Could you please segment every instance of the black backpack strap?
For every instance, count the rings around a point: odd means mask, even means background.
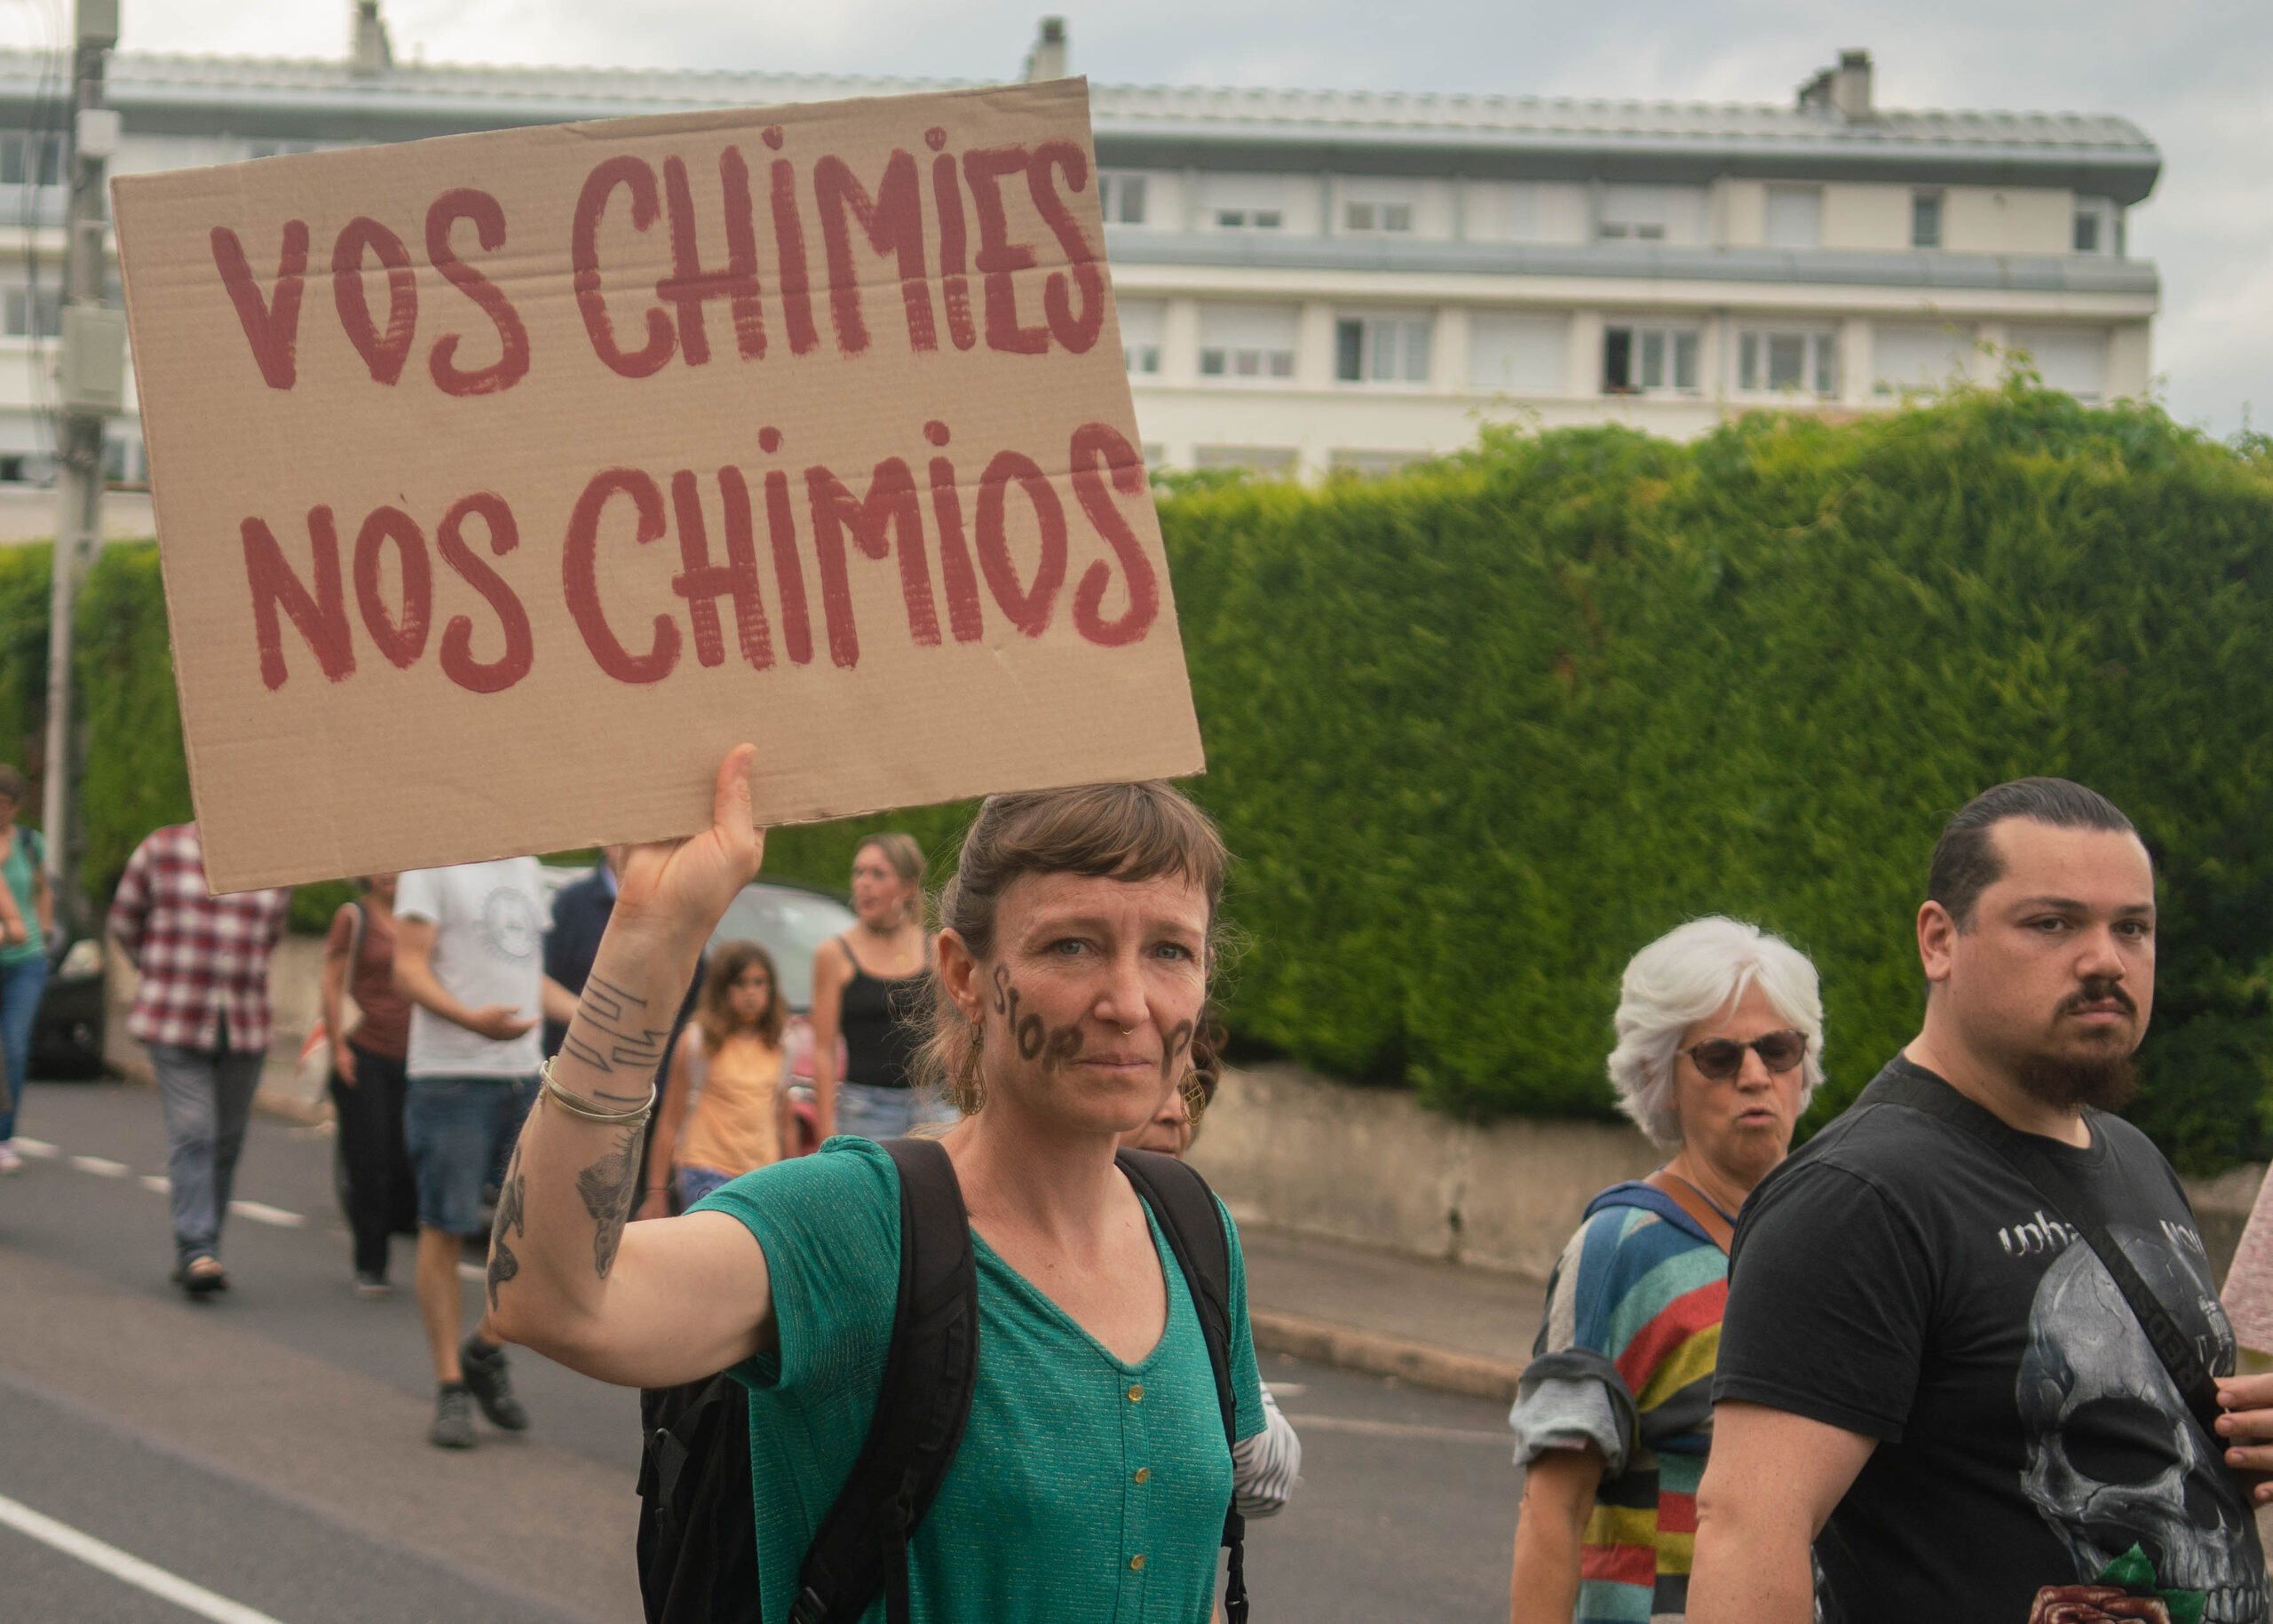
[[[1213,1370],[1228,1449],[1238,1446],[1237,1403],[1231,1375],[1232,1319],[1230,1244],[1220,1208],[1203,1177],[1182,1161],[1157,1153],[1125,1149],[1117,1153],[1116,1162],[1152,1211],[1180,1268],[1194,1302]],[[1244,1580],[1244,1521],[1234,1503],[1226,1512],[1222,1542],[1229,1551],[1224,1603],[1227,1624],[1247,1624],[1248,1604]]]
[[[900,1279],[891,1339],[875,1409],[861,1451],[805,1554],[788,1624],[855,1624],[882,1591],[891,1624],[908,1620],[907,1546],[953,1463],[967,1420],[977,1378],[978,1318],[976,1263],[966,1212],[951,1161],[936,1140],[899,1138],[883,1142],[899,1170],[900,1201]]]
[[[2098,1218],[2096,1206],[2033,1137],[2014,1129],[1940,1079],[1896,1072],[1881,1074],[1857,1101],[1857,1105],[1891,1104],[1916,1110],[1962,1129],[1991,1146],[2023,1175],[2062,1221],[2079,1233],[2107,1270],[2220,1459],[2226,1446],[2215,1431],[2214,1422],[2221,1412],[2214,1380],[2192,1343]]]

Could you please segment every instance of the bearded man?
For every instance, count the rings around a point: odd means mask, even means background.
[[[1928,989],[1922,1029],[1844,1115],[1761,1183],[1740,1214],[1718,1357],[1713,1452],[1699,1493],[1691,1624],[1804,1624],[1818,1615],[1831,1624],[2198,1617],[2211,1624],[2262,1624],[2269,1593],[2244,1466],[2262,1465],[2252,1444],[2273,1432],[2273,1379],[2234,1380],[2234,1343],[2190,1209],[2170,1166],[2142,1134],[2111,1112],[2130,1097],[2132,1058],[2151,1017],[2156,955],[2154,867],[2129,819],[2098,793],[2060,779],[2025,779],[1985,791],[1949,820],[1934,853],[1915,932]],[[2115,1250],[2125,1287],[2101,1257]]]

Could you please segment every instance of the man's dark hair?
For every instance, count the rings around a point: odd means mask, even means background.
[[[1980,893],[2003,875],[2003,866],[1991,836],[1993,827],[2005,820],[2024,819],[2058,828],[2087,828],[2135,834],[2134,827],[2123,812],[2098,792],[2062,778],[2030,777],[2001,784],[1976,796],[1951,818],[1939,837],[1929,865],[1928,899],[1942,905],[1960,931],[1969,929]]]

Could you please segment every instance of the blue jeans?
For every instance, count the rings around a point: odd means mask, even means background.
[[[716,1168],[690,1164],[678,1167],[675,1173],[676,1190],[682,1211],[733,1180],[735,1176]]]
[[[461,1076],[415,1076],[409,1079],[404,1117],[405,1137],[417,1185],[417,1215],[420,1226],[464,1237],[480,1233],[482,1190],[503,1151],[517,1136],[536,1089],[535,1077]]]
[[[891,1089],[842,1082],[836,1087],[836,1132],[878,1140],[907,1135],[918,1125],[954,1123],[959,1115],[952,1107],[934,1100],[928,1093],[913,1088]]]
[[[27,1077],[31,1034],[49,970],[44,956],[36,956],[20,963],[0,964],[0,1057],[4,1057],[4,1077],[0,1077],[0,1145],[13,1137],[16,1112],[20,1103]]]
[[[259,1051],[208,1050],[154,1043],[147,1046],[158,1082],[168,1145],[170,1200],[178,1263],[185,1264],[199,1256],[218,1257],[218,1239],[264,1060]]]

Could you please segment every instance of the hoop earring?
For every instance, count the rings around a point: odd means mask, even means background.
[[[1186,1106],[1188,1121],[1195,1130],[1209,1104],[1200,1073],[1196,1068],[1187,1067],[1177,1086]]]

